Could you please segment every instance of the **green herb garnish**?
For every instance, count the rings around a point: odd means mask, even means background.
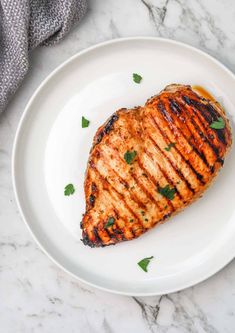
[[[145,272],[148,272],[147,268],[150,262],[150,260],[154,258],[153,256],[149,257],[143,259],[137,263]]]
[[[64,190],[64,194],[65,196],[69,196],[73,194],[74,194],[75,190],[74,186],[73,184],[69,184],[65,186]]]
[[[176,144],[176,142],[171,142],[173,143],[168,144],[168,146],[164,148],[166,151],[170,151],[172,147],[174,147]]]
[[[220,117],[216,120],[218,121],[213,121],[210,125],[211,128],[216,129],[224,129],[225,125],[225,123],[222,117]]]
[[[125,155],[124,153],[124,158],[127,164],[131,164],[136,156],[137,154],[137,152],[135,151],[126,151]]]
[[[139,74],[135,73],[133,73],[133,80],[134,82],[139,84],[141,82],[142,78]]]
[[[107,222],[104,228],[109,228],[107,227],[114,226],[112,225],[116,222],[115,221],[114,217],[109,217]]]
[[[91,121],[87,120],[83,115],[82,117],[82,128],[85,128],[89,126],[90,122]]]
[[[174,198],[175,192],[176,192],[175,188],[170,188],[170,185],[166,185],[166,186],[162,188],[163,187],[159,187],[158,190],[159,193],[166,198],[170,200],[173,200]]]

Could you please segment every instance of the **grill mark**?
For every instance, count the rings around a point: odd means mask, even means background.
[[[205,181],[203,180],[203,176],[195,170],[195,169],[191,164],[178,149],[176,146],[174,147],[177,152],[181,157],[182,159],[192,171],[195,175],[198,180],[199,180],[201,184],[205,185]],[[151,116],[151,117],[154,123],[160,132],[163,137],[164,137],[167,142],[171,142],[170,141],[168,137],[160,128],[152,115]]]
[[[131,173],[131,175],[134,179],[137,185],[141,188],[143,192],[147,197],[149,199],[154,201],[159,209],[159,211],[161,211],[160,207],[158,203],[154,197],[152,196],[151,192],[148,191],[144,185],[140,182],[135,173]],[[136,161],[137,162],[140,169],[141,170],[144,172],[143,167],[139,162],[140,162],[139,158],[137,158]],[[123,159],[119,156],[121,155],[116,155],[116,156],[122,164],[123,163]],[[139,205],[142,205],[142,207],[142,208],[147,209],[146,205],[143,205],[144,204],[138,200],[140,203]],[[123,181],[123,183],[127,183],[126,182],[121,176],[119,176]],[[112,171],[116,174],[115,170],[113,168]],[[109,146],[112,147],[112,145]],[[155,185],[154,182],[153,184]]]
[[[152,199],[156,204],[159,210],[159,213],[162,213],[163,211],[160,207],[157,200],[153,197],[151,193],[149,192],[148,191],[142,183],[140,183],[137,177],[134,173],[131,173],[131,175],[134,179],[136,183],[142,190],[150,200]],[[139,158],[137,158],[136,162],[138,162],[138,165],[141,170],[147,174],[149,178],[153,178],[146,168],[142,165]],[[170,184],[172,184],[172,183],[160,167],[159,163],[158,165],[160,170]],[[173,212],[175,209],[172,203],[169,199],[165,198],[167,201],[169,206],[171,206]],[[154,183],[152,180],[152,182],[156,188],[160,186],[158,182],[154,179]],[[118,155],[117,154],[117,158],[122,162],[123,162],[122,158]],[[181,200],[183,198],[176,188],[176,192],[180,195]],[[141,208],[147,209],[148,208],[144,205],[145,206]],[[113,169],[112,169],[114,172],[116,174],[115,170]],[[145,230],[147,229],[143,226],[145,229]],[[132,230],[131,230],[132,232],[134,231]],[[141,203],[143,206],[142,202]]]
[[[177,131],[179,131],[182,136],[186,141],[191,146],[193,150],[201,159],[210,171],[210,165],[207,160],[206,157],[203,152],[198,150],[197,148],[193,143],[189,142],[187,138],[184,134],[180,127],[179,127],[175,124]],[[193,134],[189,128],[188,127],[186,123],[184,123],[184,124],[188,130],[192,137],[193,136],[195,140],[195,138]],[[168,113],[169,112],[165,109],[164,102],[166,101],[162,100],[161,101],[163,105],[164,111],[165,111],[164,114]],[[170,113],[169,115],[172,120],[172,125],[174,123],[173,119],[172,119]],[[171,110],[174,115],[174,113],[170,106],[170,112]]]
[[[186,96],[182,96],[182,97],[186,104],[191,105],[192,105],[199,111],[202,116],[210,126],[212,122],[212,121],[216,121],[221,115],[216,111],[212,105],[208,102],[208,104],[204,104],[197,101]],[[224,129],[219,129],[212,132],[216,133],[218,140],[224,144],[225,146],[227,143],[226,141]],[[208,115],[209,113],[209,117]]]
[[[100,245],[98,244],[97,244],[91,240],[90,239],[88,236],[87,231],[86,233],[83,229],[82,236],[81,242],[82,241],[84,245],[91,246],[89,247],[93,248],[97,245]]]
[[[111,238],[117,241],[114,243],[110,243],[113,245],[121,240],[118,237],[119,234],[120,236],[123,234],[122,240],[134,239],[135,233],[132,229],[134,225],[126,224],[124,229],[119,227],[117,224],[117,222],[116,220],[115,225],[116,229],[112,229],[112,231],[113,233]],[[84,245],[89,245],[90,247],[92,243],[94,248],[96,242],[97,245],[99,245],[96,240],[95,244],[92,240],[91,241],[86,233],[86,237],[84,241],[83,240]],[[119,214],[112,203],[111,203],[113,210],[115,214],[114,214],[117,220],[119,217]],[[125,227],[126,228],[130,234],[130,238],[126,238],[125,235]],[[138,224],[138,222],[136,222],[135,225],[136,226],[144,232],[142,225]],[[107,191],[109,196],[110,197],[114,200],[117,200],[115,199],[110,191]],[[105,180],[106,179],[99,174],[100,178],[103,180]],[[110,232],[107,231],[109,230],[104,228],[104,229],[110,236]],[[93,170],[95,169],[94,164],[92,168]],[[106,243],[102,245],[102,246],[106,246]],[[123,219],[124,222],[125,220],[125,218],[121,218]],[[83,230],[84,235],[85,235],[85,231]],[[90,209],[86,212],[88,213]]]
[[[207,129],[204,124],[203,122],[204,116],[203,117],[204,113],[203,112],[197,113],[198,109],[195,108],[195,106],[192,106],[194,113],[200,121],[200,123],[203,127],[204,128],[206,133],[207,133]],[[224,139],[225,137],[225,132],[222,131],[226,130],[227,132],[227,128],[220,130],[216,130],[214,131],[209,127],[213,133],[214,135],[215,133],[219,142],[222,142],[223,146],[222,146],[224,151],[225,147],[226,149],[227,142],[223,141],[223,137],[222,140],[219,138],[220,132],[221,130],[224,134]],[[213,146],[216,154],[216,149],[217,151],[217,161],[221,163],[222,164],[223,159],[221,159],[219,152],[219,147],[213,144],[213,140],[212,140],[210,135],[209,134],[209,139],[207,140],[211,139],[212,141],[211,145],[212,144]],[[210,121],[209,126],[211,123]]]
[[[178,190],[175,186],[173,182],[168,176],[166,173],[161,167],[157,161],[157,163],[158,167],[162,174],[165,178],[167,180],[168,184],[173,185],[174,188],[180,199],[182,199],[181,193]],[[155,162],[152,157],[152,153],[148,151],[145,149],[144,148],[145,153],[151,158],[154,163],[155,163]],[[151,138],[150,139],[151,141]]]
[[[118,119],[119,118],[117,114],[115,114],[117,113],[113,114],[104,126],[98,135],[94,144],[94,146],[101,142],[103,138],[106,135],[104,134],[109,134],[113,128],[113,125]]]
[[[161,150],[161,149],[157,143],[152,137],[149,133],[148,135],[149,139],[150,139],[159,152],[163,155],[166,160],[168,161],[172,168],[181,180],[184,181],[188,189],[189,189],[194,195],[195,191],[191,186],[191,185],[188,181],[184,176],[178,167],[175,165],[174,164],[163,150]],[[176,188],[176,185],[175,186]],[[177,191],[177,188],[176,189]],[[182,199],[182,196],[181,197]]]
[[[134,174],[132,174],[132,176],[135,180],[139,187],[141,187],[142,191],[145,193],[149,200],[154,201],[156,205],[159,210],[160,213],[161,211],[160,207],[157,201],[153,196],[145,187],[142,183],[140,183],[136,175]],[[141,170],[144,170],[140,167],[139,163],[138,164]],[[138,162],[138,160],[136,161]]]
[[[182,95],[182,98],[187,105],[195,107],[197,111],[200,111],[200,113],[206,122],[210,125],[212,121],[217,119],[217,115],[215,118],[213,114],[207,112],[206,108],[204,107],[205,105],[196,100],[184,95]],[[198,99],[198,96],[194,96],[197,97]]]
[[[113,228],[110,230],[109,228],[105,229],[106,231],[109,235],[111,239],[113,239],[117,240],[118,243],[121,240],[118,238],[118,234],[119,235],[123,234],[122,240],[126,240],[131,239],[134,237],[134,234],[133,234],[131,229],[127,226],[130,224],[126,224],[125,221],[125,220],[127,220],[126,216],[124,219],[123,217],[119,215],[119,213],[113,205],[112,203],[112,205],[115,217],[115,221],[114,226],[117,228]],[[123,228],[118,225],[118,220],[120,219],[124,222],[125,226],[126,227],[124,228]],[[131,234],[130,237],[132,238],[126,238],[125,236],[125,228],[127,229],[129,230],[127,231]],[[121,234],[120,233],[121,231]]]
[[[137,196],[129,191],[130,198],[141,208],[145,209],[146,211],[146,205],[144,205],[142,201],[139,200]],[[129,186],[129,185],[116,170],[112,168],[112,172],[116,175],[119,180],[120,183],[124,185],[125,188],[128,188]],[[105,164],[105,160],[103,160],[103,162],[107,170],[111,169],[110,168],[110,167],[106,162]],[[119,155],[116,155],[116,156],[123,164],[123,161]],[[136,181],[137,185],[139,185],[141,187],[139,184],[140,183]],[[144,191],[143,191],[144,193],[146,192]],[[110,147],[112,147],[111,145]]]
[[[133,201],[141,208],[146,209],[146,205],[143,204],[142,201],[140,201],[134,193],[132,195],[130,191],[129,191],[130,196]],[[122,181],[125,182],[121,176],[113,169],[112,170],[116,176],[120,179],[121,179],[120,181],[122,184]],[[107,168],[107,163],[106,166]]]
[[[216,159],[220,158],[218,146],[217,148],[209,139],[207,135],[207,130],[202,122],[200,116],[199,118],[193,106],[191,107],[187,106],[187,110],[192,114],[192,113],[196,116],[200,123],[200,126],[203,128],[204,132],[202,132],[199,126],[195,121],[192,115],[191,117],[186,113],[188,112],[184,112],[184,113],[189,121],[190,121],[202,139],[204,141],[209,145],[213,152]],[[184,109],[184,105],[181,104],[181,101],[180,103]]]
[[[125,200],[122,194],[117,191],[111,184],[108,180],[103,177],[97,169],[95,166],[93,169],[97,176],[103,180],[101,181],[108,183],[109,185],[112,189],[117,195],[120,199],[122,203],[122,204],[126,209],[127,210],[138,220],[143,229],[145,229],[140,218],[138,216],[125,201]],[[111,197],[111,193],[110,191],[106,189],[106,190],[110,195]]]
[[[93,234],[95,238],[96,243],[100,245],[103,243],[103,242],[98,233],[98,230],[96,226],[94,226],[93,229]]]
[[[156,189],[160,187],[160,184],[159,183],[149,172],[142,164],[140,160],[138,160],[142,170],[148,175],[148,178],[150,178],[152,182],[156,187]],[[165,198],[172,209],[174,211],[175,209],[171,201],[167,198]],[[145,148],[144,151],[151,159],[152,160],[151,156],[149,156],[147,151],[146,150]],[[164,211],[160,209],[160,212]]]

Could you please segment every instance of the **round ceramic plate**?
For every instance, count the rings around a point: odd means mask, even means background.
[[[130,38],[110,41],[88,49],[74,56],[59,67],[42,83],[29,102],[20,123],[16,136],[13,155],[13,178],[15,194],[23,218],[36,239],[47,254],[61,267],[82,281],[105,290],[128,295],[153,295],[173,292],[193,285],[207,278],[219,270],[233,258],[235,253],[235,176],[235,153],[231,151],[216,181],[202,198],[166,223],[151,230],[138,239],[105,248],[90,248],[81,242],[80,222],[85,209],[83,185],[87,161],[93,137],[98,127],[118,108],[143,105],[146,99],[162,90],[167,84],[176,83],[204,86],[223,105],[231,121],[235,114],[235,78],[232,73],[216,60],[204,53],[187,45],[169,40],[153,38]],[[137,265],[138,260],[154,255],[147,274]],[[74,195],[64,196],[64,187],[69,183],[73,183],[76,189]],[[143,78],[141,84],[133,83],[132,73],[139,73]],[[87,129],[81,127],[81,116],[90,120],[90,125]]]

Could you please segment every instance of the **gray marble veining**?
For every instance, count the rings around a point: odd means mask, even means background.
[[[48,333],[72,332],[93,333],[99,332],[110,333],[128,332],[143,333],[177,333],[198,332],[215,333],[222,332],[231,333],[235,332],[235,261],[231,263],[219,273],[201,284],[177,293],[153,297],[127,297],[109,294],[83,285],[59,269],[45,256],[32,239],[21,219],[14,200],[11,179],[11,151],[16,128],[27,101],[41,81],[58,65],[80,50],[99,42],[117,37],[138,36],[161,36],[185,42],[204,50],[213,55],[235,72],[235,8],[233,0],[220,1],[216,0],[127,0],[123,1],[107,0],[98,1],[92,0],[89,4],[88,14],[78,27],[74,28],[66,39],[59,46],[38,49],[31,54],[31,69],[27,77],[6,111],[0,118],[0,331],[4,333]]]

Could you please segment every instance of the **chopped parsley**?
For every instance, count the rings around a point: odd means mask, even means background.
[[[141,268],[142,269],[146,272],[148,272],[148,271],[147,269],[150,262],[150,260],[154,258],[153,256],[149,257],[143,259],[137,263]]]
[[[137,154],[137,152],[135,151],[126,151],[125,155],[124,153],[124,158],[127,164],[131,164],[134,160]]]
[[[141,82],[142,78],[139,74],[135,73],[133,73],[133,81],[138,84]]]
[[[134,219],[133,219],[128,220],[132,223],[133,221],[134,223]]]
[[[158,191],[161,195],[170,200],[173,200],[174,198],[175,192],[176,192],[175,188],[170,188],[170,185],[169,184],[164,187],[163,188],[161,187],[158,188]]]
[[[176,144],[176,142],[174,142],[170,143],[167,147],[163,148],[167,151],[170,151],[172,147],[174,147]]]
[[[104,228],[109,228],[107,227],[114,226],[112,225],[116,222],[115,221],[114,217],[109,217],[107,222]]]
[[[82,128],[85,128],[89,126],[90,122],[90,121],[83,116],[82,117]]]
[[[65,186],[64,190],[64,194],[65,196],[69,196],[73,194],[74,194],[75,190],[74,186],[73,184],[69,184]]]
[[[224,129],[225,125],[225,123],[222,117],[220,117],[215,121],[213,121],[210,125],[211,128],[214,129]]]

